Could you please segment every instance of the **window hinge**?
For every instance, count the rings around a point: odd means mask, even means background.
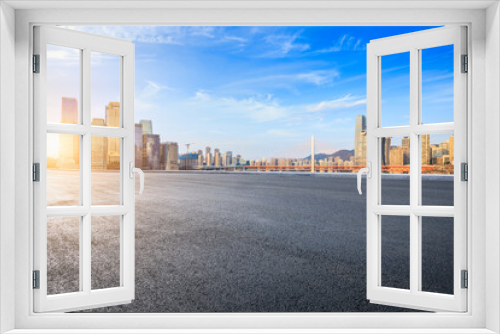
[[[468,181],[468,164],[466,163],[461,163],[461,181]]]
[[[33,57],[33,73],[40,73],[40,55],[36,54],[34,54]]]
[[[466,270],[462,270],[461,273],[461,288],[463,289],[467,289],[468,287],[468,271]]]
[[[32,285],[33,289],[40,289],[40,271],[38,270],[34,270],[32,279],[33,281]]]
[[[468,73],[468,55],[462,54],[461,57],[461,73]]]
[[[39,182],[40,180],[40,163],[34,163],[33,166],[33,181],[35,182]]]

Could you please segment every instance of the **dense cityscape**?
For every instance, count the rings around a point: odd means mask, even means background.
[[[178,142],[161,142],[160,134],[153,134],[153,124],[151,120],[142,120],[135,125],[135,166],[145,170],[209,170],[213,169],[269,171],[312,171],[311,162],[314,158],[314,171],[325,172],[355,172],[366,165],[366,116],[357,114],[355,126],[354,151],[341,150],[331,154],[316,154],[312,146],[310,156],[303,158],[274,157],[257,160],[247,160],[231,151],[222,152],[218,147],[213,150],[208,145],[205,150],[189,151],[190,144],[186,144],[186,153],[181,154]],[[422,173],[453,174],[454,160],[454,135],[439,144],[431,144],[431,135],[421,135]],[[383,173],[408,173],[410,164],[410,137],[401,137],[401,145],[394,145],[394,138],[381,138],[381,163]],[[92,169],[115,170],[120,168],[120,138],[92,136],[91,141],[91,161]],[[66,169],[79,169],[79,135],[59,134],[58,158],[49,156],[47,160],[47,168]],[[92,118],[91,126],[120,127],[120,102],[110,102],[105,108],[105,118]],[[61,123],[78,124],[78,101],[74,98],[62,97]]]

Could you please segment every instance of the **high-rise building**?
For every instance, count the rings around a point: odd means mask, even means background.
[[[142,168],[143,158],[143,138],[142,125],[140,124],[135,124],[135,167],[140,168]]]
[[[356,119],[355,128],[355,164],[358,166],[366,166],[366,117],[363,115],[357,115]]]
[[[160,136],[155,134],[143,134],[143,168],[151,170],[160,170]]]
[[[205,153],[206,155],[211,153],[211,147],[207,146],[205,149]]]
[[[454,135],[453,135],[449,137],[449,148],[448,146],[449,154],[449,160],[450,164],[454,165]]]
[[[64,134],[59,134],[59,146],[58,167],[65,169],[79,169],[79,155],[80,143],[79,141],[80,137],[76,135]],[[78,102],[76,98],[72,98],[62,97],[61,122],[65,124],[78,124]]]
[[[431,135],[427,134],[421,136],[421,155],[422,165],[431,165],[432,163],[432,149],[430,143],[430,136]]]
[[[215,148],[214,151],[214,165],[217,166],[221,166],[221,161],[220,150],[217,148]]]
[[[92,136],[91,139],[91,169],[107,169],[108,147],[108,141],[106,137]],[[91,122],[91,126],[105,126],[105,120],[101,118],[94,118]]]
[[[390,165],[393,166],[402,166],[404,161],[404,152],[402,147],[398,146],[396,147],[391,148],[390,153]],[[396,171],[395,171],[396,173],[398,172]]]
[[[227,152],[223,154],[222,159],[222,165],[225,166],[230,166],[232,163],[232,151],[225,151]]]
[[[113,127],[119,127],[121,126],[120,121],[120,102],[109,102],[109,103],[105,108],[105,119],[106,125],[104,126]]]
[[[204,163],[203,160],[204,159],[203,156],[203,152],[202,150],[198,150],[197,152],[198,156],[198,168],[202,168]]]
[[[207,167],[211,166],[214,164],[212,163],[213,159],[212,155],[209,151],[207,154],[206,152],[205,162]]]
[[[64,97],[62,98],[61,119],[61,123],[68,124],[78,124],[78,102],[76,98],[72,98]]]
[[[390,159],[391,141],[391,137],[385,137],[381,138],[381,150],[382,148],[381,156],[382,162],[381,160],[381,165],[384,166],[389,166],[390,164]]]
[[[120,169],[120,138],[112,137],[108,137],[108,154],[107,159],[108,169]],[[111,127],[121,127],[120,114],[120,102],[110,102],[105,109],[105,118],[106,126]]]
[[[179,157],[181,169],[184,170],[188,170],[197,169],[198,167],[198,154],[196,153],[188,153],[184,154]]]
[[[409,165],[410,163],[410,138],[408,137],[403,137],[402,140],[403,158],[403,165]]]
[[[179,170],[179,151],[178,144],[174,142],[167,142],[161,144],[160,153],[161,169],[168,170]]]
[[[152,127],[152,121],[150,120],[140,120],[139,124],[140,123],[142,127],[142,130],[143,134],[147,134],[149,135],[153,134]]]

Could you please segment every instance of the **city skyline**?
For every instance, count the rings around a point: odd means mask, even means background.
[[[188,151],[191,144],[186,144],[186,153],[180,155],[178,142],[162,142],[160,135],[154,133],[152,120],[140,120],[135,126],[135,166],[147,170],[177,170],[223,168],[245,166],[258,170],[262,167],[279,167],[286,170],[307,171],[307,166],[311,166],[311,156],[303,158],[293,158],[282,156],[248,160],[232,151],[221,152],[219,148],[214,148],[213,154],[209,145],[203,150]],[[323,152],[317,152],[313,145],[314,165],[319,167],[320,171],[354,171],[366,165],[366,148],[367,124],[365,115],[357,115],[354,131],[354,150],[340,150],[329,156]],[[421,135],[421,160],[423,172],[453,173],[454,157],[454,134]],[[384,173],[409,173],[410,157],[410,137],[393,137],[391,138],[381,138],[381,163]],[[91,169],[120,169],[120,138],[93,137],[91,139]],[[59,152],[56,159],[48,156],[47,164],[50,168],[79,169],[79,136],[62,134],[47,137],[59,142]],[[120,102],[110,102],[105,107],[104,118],[92,118],[91,126],[121,127]],[[61,122],[69,124],[78,124],[78,99],[63,97],[61,104]],[[344,151],[342,158],[337,153]]]
[[[192,150],[203,150],[206,145],[236,152],[249,159],[275,156],[297,143],[307,140],[313,133],[334,151],[354,147],[354,139],[351,134],[357,114],[366,114],[366,43],[370,40],[430,28],[426,27],[72,27],[89,32],[128,39],[136,44],[136,119],[149,119],[155,121],[155,131],[164,141],[177,141],[182,152],[186,143],[194,143]],[[116,76],[115,58],[103,56],[93,59],[93,68],[103,71],[103,82],[96,81],[99,98],[106,95],[111,101],[116,89],[111,78]],[[396,96],[405,90],[401,82],[407,79],[402,57],[393,61],[391,67],[386,69],[383,84],[384,92]],[[426,115],[432,115],[431,122],[447,121],[438,117],[450,118],[453,109],[449,102],[449,91],[439,96],[439,103],[425,104]],[[433,80],[425,80],[423,88],[426,92],[444,91],[438,88],[451,83],[449,68],[425,66],[426,73],[436,74]],[[388,104],[383,112],[397,124],[409,118],[403,114],[405,99]],[[438,57],[449,59],[449,52],[441,50]]]

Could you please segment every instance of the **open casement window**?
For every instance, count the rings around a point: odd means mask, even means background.
[[[33,287],[35,312],[61,312],[128,303],[134,298],[134,226],[135,222],[134,199],[134,45],[128,41],[84,33],[61,28],[40,26],[34,28],[34,55],[33,59],[34,97],[34,168],[34,181],[34,256]]]
[[[367,178],[367,298],[373,303],[423,310],[463,312],[467,310],[466,304],[467,290],[463,280],[467,274],[467,221],[466,217],[467,199],[467,185],[461,172],[467,162],[466,131],[467,87],[466,27],[444,27],[371,41],[367,48],[367,163],[370,171]],[[438,182],[437,179],[422,179],[433,169],[455,174],[449,177],[453,186],[450,195],[451,203],[430,203],[426,200],[427,182]],[[432,279],[443,279],[440,270],[428,271],[428,263],[443,256],[442,252],[433,253],[426,252],[429,242],[448,244],[452,257],[448,256],[450,285],[446,291],[432,289]],[[388,106],[392,100],[402,99],[390,89],[385,77],[404,67],[408,68],[405,84],[409,87],[406,108],[399,105],[395,114],[391,114]],[[403,198],[397,203],[387,203],[384,199],[384,193],[392,191],[390,185],[384,190],[384,182],[392,177],[406,178],[409,187],[408,198]],[[450,122],[433,122],[438,114],[433,105],[441,102],[445,97],[450,100],[449,106]],[[429,92],[428,83],[443,75],[452,76],[447,93],[444,87]],[[449,53],[449,74],[444,74],[427,64],[434,61],[436,66],[445,66],[436,54]],[[408,282],[390,281],[391,265],[396,272],[408,267]],[[395,173],[390,169],[399,155],[402,160],[396,165],[403,165],[405,176],[381,175]],[[444,241],[429,234],[428,224],[438,224]],[[403,124],[393,124],[386,118],[400,116]],[[391,64],[396,58],[407,59],[407,65]],[[394,243],[405,245],[408,254],[402,254]],[[433,138],[449,138],[440,144],[433,143]],[[398,262],[384,255],[392,251]],[[394,144],[399,136],[400,147]]]
[[[444,27],[371,41],[367,48],[367,161],[369,171],[367,181],[367,299],[374,303],[424,310],[466,312],[467,242],[466,214],[467,202],[467,183],[462,180],[467,160],[466,133],[467,87],[466,27]],[[435,170],[452,174],[451,202],[430,203],[426,200],[427,182],[439,182],[422,178]],[[432,280],[444,279],[441,269],[428,270],[428,263],[446,255],[442,252],[428,253],[429,243],[440,243],[448,245],[451,255],[447,257],[449,268],[449,287],[446,291],[433,289]],[[400,198],[397,203],[387,203],[384,199],[384,194],[392,190],[389,184],[384,190],[384,182],[394,176],[389,173],[406,173],[409,189],[407,198]],[[406,83],[400,82],[399,87],[406,85],[409,89],[406,107],[401,102],[392,114],[389,106],[392,100],[401,100],[402,90],[391,90],[386,77],[403,68],[407,68]],[[446,99],[450,100],[448,106],[451,122],[432,122],[445,112],[432,107]],[[445,86],[429,91],[429,83],[443,76],[453,77],[447,91]],[[436,70],[436,66],[447,66],[436,55],[444,52],[449,54],[449,74]],[[408,270],[408,282],[391,281],[391,265],[393,273]],[[429,233],[429,224],[439,224],[438,229],[442,234],[440,239]],[[400,124],[395,124],[386,118],[400,116]],[[449,138],[436,144],[434,139],[440,137]],[[400,171],[393,171],[394,165],[399,165]],[[406,66],[397,60],[406,59]],[[429,66],[429,62],[435,62],[435,67]],[[406,247],[407,253],[401,252]]]

